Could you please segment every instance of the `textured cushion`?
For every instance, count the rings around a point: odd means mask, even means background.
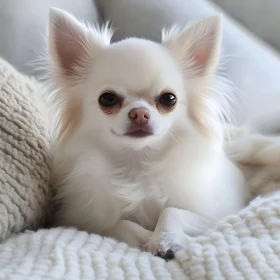
[[[224,37],[223,44],[224,52],[227,58],[227,62],[223,67],[228,78],[236,85],[240,92],[240,100],[235,104],[234,111],[238,123],[250,122],[252,129],[260,130],[266,132],[280,131],[280,84],[279,80],[280,70],[280,60],[279,55],[274,53],[269,47],[248,32],[242,27],[225,15],[224,20]],[[176,24],[184,26],[187,22],[204,18],[221,12],[220,9],[209,1],[203,0],[98,0],[100,7],[100,11],[104,18],[112,21],[116,31],[114,39],[117,40],[130,36],[135,36],[148,38],[154,40],[159,41],[161,36],[161,29]]]
[[[98,22],[98,15],[94,0],[34,0],[0,0],[0,55],[18,69],[26,74],[34,74],[32,63],[29,63],[37,59],[45,45],[44,38],[46,32],[49,7],[55,7],[67,10],[82,20],[86,20],[92,22]]]
[[[40,87],[35,82],[20,74],[7,63],[0,58],[0,241],[14,233],[20,232],[27,228],[36,229],[45,223],[47,214],[49,209],[49,203],[51,196],[49,185],[50,171],[50,133],[48,129],[47,114],[46,110],[39,95]]]

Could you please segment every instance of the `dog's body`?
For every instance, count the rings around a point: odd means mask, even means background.
[[[54,168],[54,179],[61,208],[57,216],[57,223],[113,237],[152,252],[165,254],[169,249],[176,250],[187,245],[189,236],[200,234],[219,219],[240,209],[244,206],[248,198],[241,172],[227,158],[223,150],[223,139],[220,98],[213,84],[213,79],[219,58],[220,40],[220,32],[219,17],[213,17],[179,33],[175,28],[166,34],[162,45],[142,39],[129,39],[110,45],[110,35],[107,29],[100,32],[86,27],[64,12],[52,10],[50,20],[49,50],[52,61],[52,71],[55,80],[60,89],[55,98],[62,104],[59,134],[55,151]]]
[[[192,235],[204,232],[206,228],[218,219],[235,212],[244,206],[242,189],[238,187],[243,185],[243,178],[237,169],[222,153],[217,156],[216,151],[209,151],[206,146],[203,150],[188,150],[188,144],[184,149],[179,141],[173,146],[172,153],[168,150],[160,154],[153,154],[153,150],[135,151],[129,148],[117,151],[112,154],[98,146],[93,148],[90,143],[77,150],[83,140],[78,138],[66,145],[58,156],[69,155],[65,160],[59,160],[56,169],[57,174],[68,174],[65,182],[58,190],[57,196],[62,199],[65,206],[60,214],[59,220],[63,224],[77,227],[84,230],[116,237],[111,231],[122,220],[128,220],[134,222],[151,231],[155,229],[159,217],[164,208],[171,207],[188,210],[201,216],[197,215],[197,219],[193,218],[186,218],[187,225],[185,229],[185,234]],[[148,239],[143,235],[144,240],[138,240],[129,235],[129,240],[123,238],[127,229],[117,235],[118,239],[125,241],[132,246],[144,246]],[[178,161],[178,158],[185,158],[185,161]],[[172,234],[176,232],[174,224],[174,232],[172,227]],[[204,145],[198,145],[201,149]],[[183,136],[181,141],[186,140]]]

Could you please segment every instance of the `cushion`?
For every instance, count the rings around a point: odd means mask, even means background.
[[[234,112],[238,124],[250,123],[252,130],[259,130],[263,132],[271,132],[280,131],[280,112],[279,108],[280,100],[280,84],[279,80],[280,70],[280,57],[271,48],[251,34],[240,25],[224,13],[223,47],[226,59],[224,67],[224,71],[229,80],[233,82],[237,88],[236,95],[240,97],[234,105]],[[117,40],[130,36],[134,36],[143,37],[158,41],[160,40],[162,28],[169,27],[174,24],[178,24],[183,26],[190,21],[197,20],[222,12],[219,8],[210,1],[202,0],[103,0],[99,0],[100,11],[104,18],[111,20],[116,30],[114,39]]]
[[[50,207],[51,191],[49,184],[50,178],[50,163],[51,159],[50,146],[50,126],[48,121],[46,108],[43,103],[40,94],[42,91],[41,87],[34,81],[20,74],[4,60],[0,59],[0,241],[8,237],[13,233],[17,233],[22,231],[27,228],[33,229],[37,229],[45,224]]]
[[[96,23],[98,20],[98,15],[94,0],[71,1],[69,0],[45,0],[41,1],[27,0],[8,0],[10,1],[0,0],[0,34],[1,38],[0,43],[0,56],[1,56],[8,61],[20,71],[30,75],[38,74],[33,71],[34,66],[32,62],[40,57],[40,54],[45,46],[44,37],[46,32],[49,7],[55,7],[67,10],[82,20],[85,20]]]

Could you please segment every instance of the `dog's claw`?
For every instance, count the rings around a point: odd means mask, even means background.
[[[173,251],[170,249],[169,248],[166,252],[158,251],[156,255],[157,257],[161,257],[162,258],[166,261],[170,261],[170,260],[174,259],[175,255]]]

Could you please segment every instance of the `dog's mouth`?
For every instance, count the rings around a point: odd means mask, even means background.
[[[150,128],[149,127],[141,128],[135,128],[131,127],[123,134],[119,134],[112,130],[113,133],[119,136],[124,136],[132,138],[143,138],[151,136],[154,134]]]
[[[124,135],[132,138],[142,138],[147,137],[152,135],[154,134],[149,131],[147,131],[140,129],[138,130],[137,130],[125,133]]]

